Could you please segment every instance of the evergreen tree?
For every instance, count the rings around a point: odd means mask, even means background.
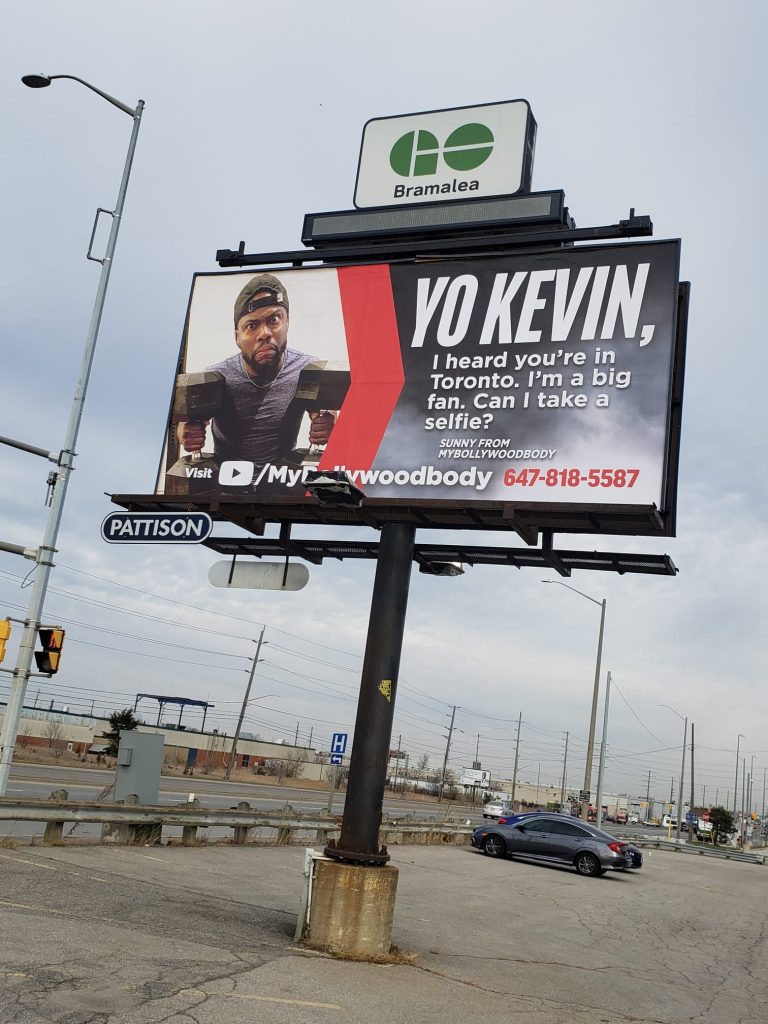
[[[732,812],[722,807],[716,807],[711,809],[709,813],[714,833],[713,838],[716,845],[720,840],[720,836],[726,836],[732,832],[734,821]]]
[[[108,744],[106,752],[109,756],[116,756],[118,751],[120,731],[134,731],[140,723],[130,708],[125,708],[115,712],[109,717],[110,731],[104,734]]]

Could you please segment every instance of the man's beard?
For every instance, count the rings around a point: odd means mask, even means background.
[[[270,349],[276,353],[276,357],[266,363],[259,362],[255,357],[256,353],[250,357],[243,354],[243,359],[249,370],[257,377],[275,378],[280,371],[283,365],[285,357],[286,346],[280,347],[271,344],[267,344],[259,349],[258,352],[262,352],[266,349]]]

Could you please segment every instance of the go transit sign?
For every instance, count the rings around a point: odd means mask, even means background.
[[[173,513],[146,513],[116,512],[108,515],[104,520],[101,528],[102,538],[110,543],[201,543],[208,538],[212,530],[212,520],[208,514],[197,512]]]
[[[446,201],[494,196],[507,196],[530,191],[536,124],[526,100],[515,101],[373,119],[364,126],[354,202],[357,208]]]

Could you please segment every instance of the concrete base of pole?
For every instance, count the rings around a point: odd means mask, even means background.
[[[305,941],[310,947],[357,959],[375,959],[387,956],[390,951],[398,873],[398,868],[391,865],[373,867],[348,864],[325,858],[315,861],[308,926],[305,933]]]

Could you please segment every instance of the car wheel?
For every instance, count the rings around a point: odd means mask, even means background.
[[[506,847],[503,839],[497,835],[491,834],[484,839],[482,848],[484,853],[490,857],[501,858],[506,855]]]
[[[575,857],[574,865],[578,873],[585,876],[596,877],[603,873],[598,859],[594,854],[587,852],[581,852]]]

